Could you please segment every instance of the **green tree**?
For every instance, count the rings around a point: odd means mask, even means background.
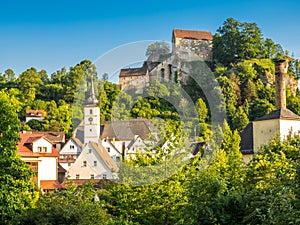
[[[147,49],[145,54],[148,59],[149,60],[162,61],[164,56],[170,53],[170,48],[169,44],[163,41],[159,42],[155,42],[149,45]]]
[[[105,203],[102,199],[102,195],[103,191],[95,191],[93,183],[87,183],[78,188],[74,184],[69,184],[67,189],[61,192],[55,192],[49,195],[41,197],[36,207],[23,212],[20,216],[15,219],[16,224],[23,225],[31,224],[32,225],[42,224],[57,225],[67,224],[74,225],[99,225],[112,224],[111,218],[102,207]],[[97,194],[99,201],[94,200]]]
[[[41,78],[41,74],[37,72],[38,71],[34,68],[31,68],[25,71],[26,72],[21,73],[17,80],[18,86],[23,95],[22,96],[22,100],[27,104],[31,104],[34,99],[35,99],[36,95],[43,83]]]
[[[245,112],[242,106],[239,106],[234,115],[232,121],[232,128],[240,133],[242,132],[245,127],[246,127],[249,122],[249,120],[246,113]]]
[[[29,121],[28,120],[27,124],[30,128],[30,130],[37,131],[42,131],[43,129],[43,122],[38,120],[33,119]]]
[[[200,98],[196,101],[195,106],[198,113],[199,119],[200,124],[202,121],[202,123],[205,122],[208,116],[208,110],[206,106],[206,103],[202,100],[204,99]]]
[[[261,56],[261,51],[263,43],[263,36],[261,31],[255,23],[248,23],[246,22],[242,23],[232,18],[228,18],[218,30],[214,36],[213,43],[213,57],[215,61],[222,64],[226,66],[230,65],[230,63],[235,63],[241,60],[259,57]]]
[[[0,224],[9,224],[9,221],[19,213],[29,208],[34,207],[39,195],[35,185],[30,180],[33,173],[28,165],[23,162],[17,154],[17,148],[16,144],[19,140],[19,135],[20,123],[18,119],[17,114],[14,109],[14,105],[11,101],[8,95],[4,92],[0,90],[0,106],[1,104],[0,113],[0,162],[1,166],[0,171],[0,186],[1,190],[0,197]]]

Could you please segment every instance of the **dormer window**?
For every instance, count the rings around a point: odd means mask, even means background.
[[[45,152],[47,152],[47,147],[43,147],[43,152],[47,153]]]
[[[83,167],[86,167],[87,165],[87,161],[83,161]]]
[[[38,152],[42,152],[42,147],[38,147]]]
[[[70,149],[74,149],[75,148],[74,145],[70,145]]]

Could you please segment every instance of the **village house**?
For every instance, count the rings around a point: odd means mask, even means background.
[[[59,159],[58,161],[61,166],[67,171],[68,171],[70,167],[74,164],[75,160],[77,159],[80,154],[82,150],[83,145],[81,141],[78,139],[74,137],[71,137],[59,152]]]
[[[90,142],[85,144],[81,153],[78,158],[68,171],[67,179],[72,180],[77,179],[75,180],[81,179],[85,180],[113,179],[117,179],[117,173],[119,169],[115,162],[110,156],[105,148],[97,143],[93,142]]]
[[[42,120],[44,119],[46,115],[46,111],[42,110],[34,110],[28,109],[30,110],[26,110],[26,121],[25,121],[26,123],[33,119],[40,121],[44,121]]]
[[[201,60],[206,61],[211,61],[212,59],[212,45],[213,37],[211,33],[211,32],[206,31],[192,30],[173,29],[172,40],[173,49],[172,47],[173,54],[174,53],[179,50],[185,49],[190,51],[196,54]]]
[[[28,164],[29,164],[32,169],[37,174],[31,179],[36,183],[40,189],[44,191],[61,187],[58,181],[58,159],[59,153],[54,147],[52,142],[47,138],[45,134],[43,134],[32,132],[24,132],[19,134],[21,139],[18,145],[18,153],[23,161]]]
[[[146,62],[142,67],[138,68],[129,68],[121,69],[120,72],[119,77],[119,81],[120,89],[123,91],[129,90],[133,90],[135,93],[139,93],[143,88],[149,85],[149,72]]]
[[[157,139],[155,129],[149,119],[132,119],[125,121],[109,121],[105,122],[103,131],[101,135],[102,145],[105,146],[107,141],[113,144],[117,150],[121,154],[123,158],[127,158],[129,153],[132,155],[136,150],[132,151],[135,145],[141,144],[144,146],[147,142],[151,141],[151,138]],[[141,145],[140,148],[141,150]]]
[[[288,135],[294,135],[299,133],[300,129],[300,116],[294,113],[286,108],[286,90],[285,77],[287,72],[289,60],[279,60],[275,62],[276,95],[276,109],[270,113],[249,123],[246,127],[241,134],[241,153],[243,154],[243,158],[245,162],[249,162],[252,158],[255,153],[259,152],[260,148],[264,145],[269,143],[275,136],[275,135],[279,135],[282,140],[286,139]]]

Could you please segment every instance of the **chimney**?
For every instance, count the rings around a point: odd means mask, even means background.
[[[277,59],[275,62],[275,73],[276,91],[276,109],[286,109],[286,94],[285,77],[288,69],[289,63],[289,59]]]

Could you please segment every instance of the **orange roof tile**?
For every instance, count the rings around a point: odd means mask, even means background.
[[[19,143],[18,144],[18,154],[22,157],[58,157],[59,155],[58,151],[53,147],[52,148],[52,152],[50,153],[41,153],[31,152],[33,151],[29,148],[28,144],[32,143],[37,140],[43,137],[45,137],[44,136],[38,133],[34,133],[28,132],[30,133],[21,133],[20,136],[21,139]]]
[[[41,180],[40,183],[40,188],[45,190],[48,189],[46,190],[53,189],[58,189],[63,188],[63,185],[61,184],[56,180]]]
[[[207,40],[212,41],[213,39],[211,32],[205,31],[192,30],[188,30],[174,29],[173,32],[173,37],[178,38],[188,39],[192,39],[203,40],[203,39]]]
[[[44,110],[26,110],[26,117],[44,117],[46,115],[46,111]]]

